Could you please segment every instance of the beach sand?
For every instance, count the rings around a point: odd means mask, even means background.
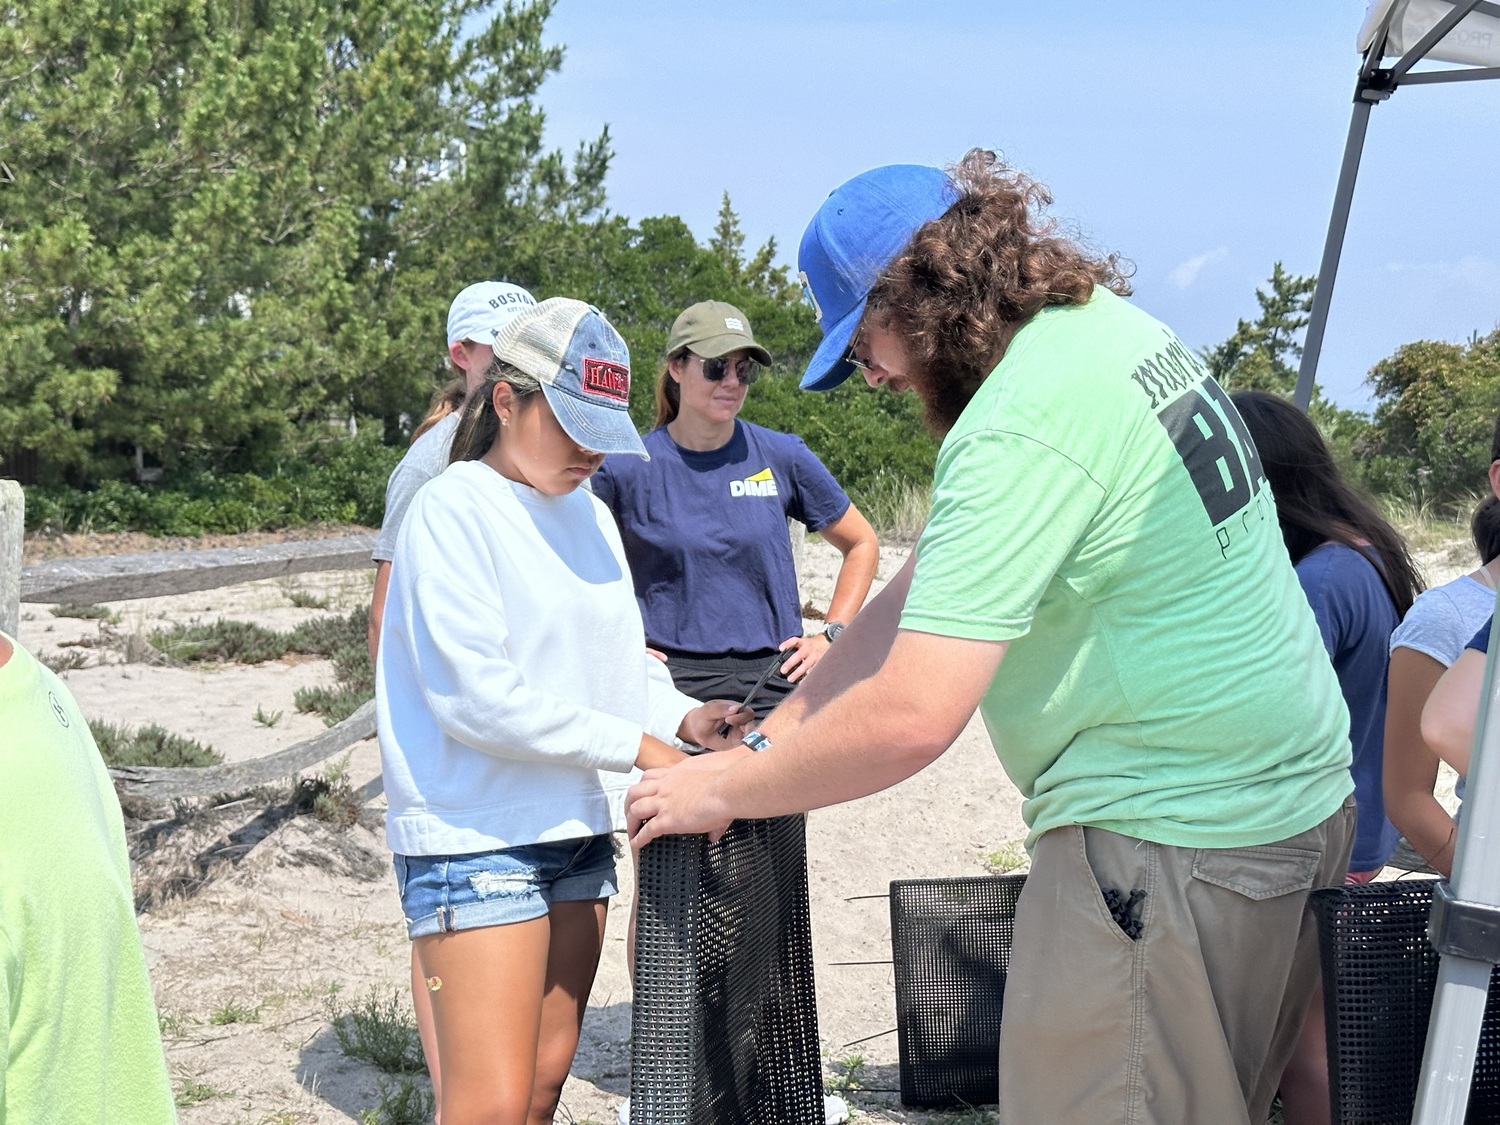
[[[362,1121],[394,1080],[343,1053],[330,1024],[331,1014],[368,1001],[407,997],[409,950],[380,825],[384,802],[374,799],[364,823],[342,832],[308,815],[274,822],[264,800],[250,799],[133,845],[144,854],[137,878],[157,878],[170,863],[210,872],[203,884],[172,895],[139,916],[183,1125],[284,1125]],[[1024,858],[1020,797],[1000,768],[977,719],[944,756],[916,777],[880,794],[808,816],[809,877],[820,1039],[831,1079],[845,1073],[855,1120],[949,1120],[900,1108],[887,891],[891,879],[978,875]],[[131,725],[152,722],[215,747],[230,761],[258,758],[322,731],[320,717],[296,713],[292,696],[299,687],[332,683],[331,666],[323,659],[291,658],[257,666],[175,667],[125,662],[115,638],[181,620],[232,618],[283,629],[314,616],[346,613],[368,602],[371,572],[306,575],[181,596],[114,603],[115,625],[52,616],[44,605],[24,605],[20,641],[42,655],[83,652],[89,664],[65,675],[88,716]],[[622,892],[611,902],[605,950],[558,1121],[612,1123],[628,1087],[631,988],[623,949],[633,889],[629,862],[621,862]],[[813,537],[802,555],[804,599],[826,607],[837,571],[838,553]],[[380,773],[376,743],[356,745],[346,764],[348,782],[360,787]],[[1440,582],[1463,569],[1460,551],[1427,556],[1428,579]],[[908,547],[883,547],[877,587],[904,563]],[[328,599],[327,609],[296,608],[309,595]],[[28,546],[29,560],[56,549],[40,543]],[[103,550],[150,549],[154,544],[109,545]]]

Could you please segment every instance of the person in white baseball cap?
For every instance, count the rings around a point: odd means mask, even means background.
[[[377,568],[368,629],[368,645],[374,659],[397,534],[407,509],[418,489],[447,466],[454,433],[458,424],[458,410],[468,393],[478,386],[493,357],[492,346],[496,332],[519,311],[536,305],[536,300],[528,290],[508,282],[484,281],[466,286],[452,301],[447,318],[448,364],[458,375],[436,392],[424,418],[414,429],[411,447],[393,471],[387,485],[384,519],[371,556]]]
[[[447,365],[457,375],[435,393],[424,417],[414,430],[411,445],[388,479],[383,523],[372,554],[376,572],[366,636],[371,658],[375,659],[397,536],[408,508],[419,489],[448,466],[453,436],[460,420],[458,411],[469,391],[479,384],[492,359],[494,334],[519,311],[535,306],[537,300],[526,289],[508,282],[486,280],[466,286],[452,301],[447,318]],[[417,1022],[435,1091],[439,1089],[440,1077],[430,1010],[424,989],[414,989]],[[414,983],[419,980],[416,958],[412,957]]]
[[[419,973],[414,988],[429,1004],[441,1049],[441,1121],[551,1122],[576,1048],[582,1012],[602,950],[607,900],[618,887],[610,834],[624,827],[623,796],[637,770],[686,760],[674,739],[717,750],[735,745],[752,717],[731,699],[700,703],[676,690],[664,665],[646,652],[644,631],[619,533],[608,509],[582,486],[608,452],[646,454],[629,416],[630,359],[623,339],[596,308],[555,297],[520,312],[493,340],[495,359],[465,405],[453,445],[453,463],[415,497],[399,536],[378,655],[376,701],[387,809],[386,834]]]

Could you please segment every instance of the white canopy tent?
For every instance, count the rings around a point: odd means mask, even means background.
[[[1413,1119],[1414,1125],[1459,1125],[1465,1118],[1492,969],[1500,960],[1500,683],[1496,655],[1500,634],[1493,629],[1452,878],[1436,888],[1428,938],[1442,956]],[[1500,5],[1486,0],[1371,0],[1356,46],[1363,56],[1354,93],[1354,106],[1310,318],[1294,401],[1305,411],[1310,400],[1370,111],[1401,86],[1500,78]],[[1423,60],[1460,64],[1460,69],[1411,69]]]
[[[1489,0],[1371,0],[1356,46],[1363,56],[1354,93],[1354,105],[1325,245],[1316,285],[1295,394],[1295,402],[1305,410],[1310,401],[1355,184],[1371,110],[1400,87],[1495,78],[1500,78],[1500,4]],[[1462,64],[1458,69],[1412,70],[1415,65],[1424,61]]]

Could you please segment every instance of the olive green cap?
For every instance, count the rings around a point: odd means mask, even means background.
[[[703,301],[689,307],[676,318],[670,332],[667,351],[670,355],[685,347],[704,359],[719,357],[739,349],[747,349],[752,357],[763,366],[770,367],[773,361],[768,351],[755,342],[748,318],[733,305],[718,301]]]

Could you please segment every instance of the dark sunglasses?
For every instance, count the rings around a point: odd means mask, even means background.
[[[709,382],[720,382],[730,373],[731,365],[727,357],[702,358],[702,373]],[[740,384],[748,387],[760,377],[761,365],[756,361],[746,358],[733,365],[734,375]]]

